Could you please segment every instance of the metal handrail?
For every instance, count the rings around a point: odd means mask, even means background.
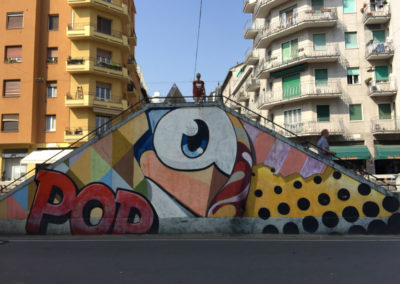
[[[120,30],[110,30],[110,33],[105,33],[97,29],[97,24],[89,23],[72,23],[67,25],[68,29],[68,31],[79,31],[83,30],[87,27],[93,27],[95,30],[97,32],[115,37],[121,39],[122,39],[123,36],[127,36],[129,35],[125,34]]]

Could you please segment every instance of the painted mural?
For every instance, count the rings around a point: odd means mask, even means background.
[[[43,170],[36,174],[35,180],[0,202],[0,220],[22,220],[26,234],[50,234],[49,228],[61,226],[70,234],[139,234],[159,232],[159,225],[166,220],[192,220],[196,218],[234,218],[259,224],[249,231],[253,233],[283,233],[287,234],[310,233],[324,234],[331,233],[352,233],[361,234],[400,233],[399,201],[389,192],[371,187],[367,182],[363,183],[333,167],[326,164],[315,156],[272,132],[266,132],[219,107],[150,108],[128,119],[117,128],[94,143],[89,142],[49,169]]]

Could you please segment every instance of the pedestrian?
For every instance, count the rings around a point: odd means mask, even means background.
[[[326,129],[325,129],[321,131],[321,137],[317,143],[319,156],[326,159],[332,159],[332,156],[336,155],[336,153],[329,150],[329,142],[328,144],[329,131]]]
[[[201,76],[200,72],[199,74],[198,72],[196,76],[197,80],[193,81],[193,93],[194,101],[197,102],[203,102],[205,99],[205,86],[204,81],[200,80]]]
[[[5,170],[2,172],[1,181],[5,181],[6,179],[6,171]]]

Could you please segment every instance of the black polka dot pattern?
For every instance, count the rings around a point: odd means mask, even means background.
[[[338,217],[335,213],[331,211],[328,211],[323,214],[322,219],[323,224],[329,228],[333,228],[337,226],[339,222],[339,218]]]
[[[357,209],[354,207],[350,206],[348,207],[347,207],[343,210],[342,215],[347,222],[353,223],[357,221],[359,217],[359,213]]]
[[[295,181],[294,184],[293,184],[296,189],[298,189],[302,188],[302,183],[299,181]]]
[[[361,226],[357,225],[351,227],[350,228],[348,232],[349,234],[356,235],[363,235],[367,234],[367,232],[365,228]]]
[[[266,225],[268,226],[264,227],[263,232],[263,234],[279,234],[279,232],[277,228],[275,226],[271,225]]]
[[[363,210],[364,214],[368,217],[374,217],[378,216],[379,212],[379,207],[376,203],[372,202],[366,202],[363,206]]]
[[[314,183],[317,184],[321,184],[322,182],[322,178],[320,176],[316,176],[315,178],[314,176]]]
[[[390,217],[388,221],[388,225],[389,233],[394,234],[400,234],[400,213],[395,213]]]
[[[309,209],[310,205],[310,204],[309,200],[305,198],[300,198],[302,199],[299,199],[297,204],[300,210],[301,210],[305,211]]]
[[[284,203],[280,203],[278,207],[278,212],[282,215],[286,215],[290,212],[290,208],[288,204]]]
[[[266,208],[261,208],[258,213],[259,217],[262,219],[267,220],[270,216],[270,211]]]
[[[283,233],[286,234],[299,234],[299,230],[297,225],[295,223],[291,222],[290,222],[286,224],[285,224],[283,228]]]
[[[380,220],[375,220],[371,222],[370,223],[368,226],[368,234],[377,235],[387,234],[388,233],[388,229],[386,223]]]
[[[317,219],[315,217],[311,216],[308,216],[303,219],[302,224],[305,231],[311,233],[315,233],[317,230],[319,225]]]
[[[399,209],[399,200],[397,198],[389,196],[385,197],[382,204],[383,208],[389,212],[393,213]]]
[[[318,201],[321,205],[326,206],[330,203],[330,199],[329,195],[328,195],[324,193],[322,194],[320,194],[318,198]]]
[[[365,184],[360,184],[358,188],[358,191],[361,195],[366,196],[370,194],[371,193],[371,189],[369,185]]]
[[[333,173],[333,177],[336,179],[340,179],[342,175],[340,172],[336,171]]]
[[[340,189],[338,193],[338,198],[343,201],[346,201],[350,199],[350,192],[346,189],[342,188],[344,189]]]
[[[274,192],[277,194],[281,194],[282,192],[282,188],[280,186],[276,186],[274,189]]]
[[[262,197],[263,193],[262,190],[258,189],[259,190],[256,190],[254,194],[255,194],[255,196],[259,198]]]

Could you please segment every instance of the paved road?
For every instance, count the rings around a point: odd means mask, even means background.
[[[9,242],[0,243],[0,283],[178,283],[380,283],[400,283],[400,238],[383,237],[331,237],[311,238],[299,237],[295,238],[245,237],[208,237],[180,239],[158,237],[149,239],[144,237],[92,238],[73,237],[49,238],[43,239],[30,237],[20,238],[0,238]]]

